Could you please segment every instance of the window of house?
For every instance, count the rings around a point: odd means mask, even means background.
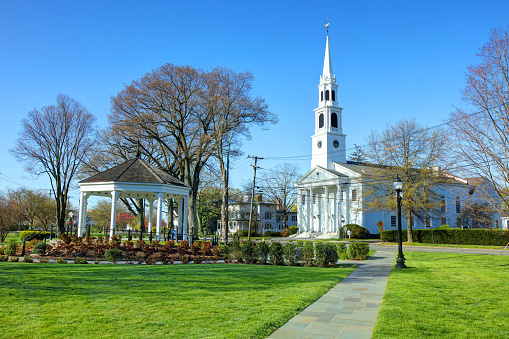
[[[456,213],[460,213],[461,209],[461,205],[460,198],[458,195],[456,198]]]
[[[431,227],[431,220],[429,216],[426,216],[425,219],[425,228]]]
[[[295,216],[292,216],[291,220],[294,222],[298,221],[297,220],[297,216],[293,215]]]
[[[441,219],[441,223],[442,225],[446,225],[447,223],[447,221],[445,217],[442,217]]]
[[[391,227],[396,227],[397,225],[396,216],[391,216]]]
[[[333,90],[331,91],[332,101],[335,101],[335,91]]]
[[[326,90],[325,93],[325,99],[326,101],[329,100],[329,90]]]
[[[270,223],[266,223],[265,225],[265,229],[272,229],[272,224]]]
[[[272,218],[272,216],[270,212],[265,212],[265,219],[267,219],[267,220]]]
[[[445,212],[445,196],[442,195],[441,198],[441,212]]]
[[[324,126],[324,116],[325,115],[321,114],[319,116],[319,128],[323,128]]]
[[[286,221],[288,221],[288,214],[286,217]]]
[[[357,199],[357,194],[356,189],[353,189],[352,192],[352,201],[356,201]]]
[[[337,128],[338,126],[337,115],[336,113],[332,113],[331,116],[331,127]]]

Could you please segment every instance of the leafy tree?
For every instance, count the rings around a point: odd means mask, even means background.
[[[360,163],[364,163],[367,161],[367,157],[361,146],[354,144],[355,151],[350,154],[348,160],[354,162]]]
[[[214,234],[217,226],[217,220],[221,219],[221,215],[222,189],[215,187],[203,189],[200,193],[199,198],[198,209],[201,220],[202,233],[205,229],[208,234]]]
[[[489,205],[503,215],[507,213],[509,204],[509,150],[509,34],[509,27],[505,29],[500,28],[492,30],[488,41],[476,54],[480,60],[479,64],[468,66],[466,73],[466,86],[462,92],[462,97],[465,107],[455,109],[450,115],[449,124],[450,129],[449,134],[453,147],[454,155],[457,165],[456,171],[467,177],[479,177],[491,184],[477,187],[477,193],[481,194]]]
[[[135,217],[131,214],[127,212],[121,214],[117,214],[116,218],[116,222],[117,228],[122,227],[120,226],[125,227],[133,222],[134,218]]]
[[[12,231],[17,228],[19,224],[22,219],[22,215],[23,207],[16,199],[13,199],[4,193],[0,193],[0,242],[4,242],[7,235]]]
[[[102,199],[97,201],[90,211],[89,216],[96,222],[96,226],[102,228],[109,227],[111,220],[111,200]],[[117,204],[117,216],[127,213],[126,209],[123,205]]]
[[[94,124],[96,119],[86,108],[70,97],[61,94],[57,96],[57,104],[43,107],[40,111],[36,109],[28,113],[28,118],[22,119],[22,127],[14,147],[11,151],[18,160],[26,163],[25,169],[35,175],[46,173],[51,181],[52,192],[56,202],[56,221],[59,233],[65,233],[66,212],[68,201],[68,192],[71,184],[80,166],[88,156],[95,141],[96,136]]]
[[[371,164],[378,164],[366,167],[363,177],[364,183],[362,199],[367,211],[396,210],[395,192],[392,186],[397,174],[401,178],[403,185],[402,210],[406,215],[407,221],[408,241],[412,243],[412,216],[422,219],[427,215],[439,211],[441,194],[440,189],[448,185],[449,181],[440,172],[437,166],[444,163],[446,156],[446,148],[444,132],[439,129],[429,129],[421,126],[413,120],[402,120],[392,125],[388,123],[385,130],[379,132],[373,131],[368,137],[368,156]]]
[[[458,218],[458,222],[462,227],[475,228],[491,228],[493,225],[493,220],[495,212],[493,208],[492,209],[488,203],[467,203],[463,208]]]

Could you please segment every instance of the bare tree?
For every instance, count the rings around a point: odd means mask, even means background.
[[[14,147],[11,151],[19,160],[26,163],[25,169],[34,175],[47,174],[50,180],[54,197],[56,201],[56,222],[60,234],[65,232],[66,211],[68,203],[68,192],[71,184],[81,164],[88,156],[96,138],[95,125],[95,117],[88,110],[75,100],[65,95],[59,94],[57,98],[57,104],[43,107],[40,111],[36,110],[29,112],[28,117],[22,120],[22,127]]]
[[[398,174],[404,184],[404,192],[402,200],[402,209],[406,213],[407,221],[408,241],[412,243],[412,216],[425,220],[426,216],[440,209],[440,188],[448,184],[448,180],[439,171],[439,165],[443,165],[446,157],[446,146],[444,132],[439,129],[430,129],[422,127],[413,120],[402,120],[393,125],[387,124],[386,129],[380,132],[373,131],[368,137],[368,150],[367,155],[371,164],[376,164],[366,168],[363,178],[364,187],[362,197],[364,205],[367,210],[396,210],[396,201],[392,184]]]
[[[276,165],[273,169],[262,171],[259,181],[259,187],[261,186],[268,200],[276,204],[277,211],[281,213],[283,218],[283,229],[287,228],[287,224],[286,221],[288,213],[296,208],[297,196],[297,191],[294,183],[299,179],[300,175],[298,166],[294,164],[286,163]]]
[[[482,195],[492,208],[503,214],[507,214],[509,203],[509,70],[509,27],[505,29],[496,29],[492,30],[489,40],[476,54],[480,60],[479,64],[468,66],[466,73],[466,86],[462,93],[462,101],[466,104],[464,108],[456,108],[449,118],[450,134],[450,139],[454,145],[453,149],[457,164],[456,171],[467,177],[479,177],[490,184],[477,186],[476,192]]]
[[[23,216],[24,207],[21,203],[16,196],[0,193],[0,242],[4,242],[7,235],[18,227],[20,222],[23,221],[24,215]]]

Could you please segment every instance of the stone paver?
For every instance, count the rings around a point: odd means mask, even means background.
[[[378,251],[367,261],[360,263],[360,267],[342,281],[268,337],[277,339],[302,338],[346,339],[351,338],[361,339],[370,338],[376,321],[395,256],[396,248],[387,246],[376,248]]]

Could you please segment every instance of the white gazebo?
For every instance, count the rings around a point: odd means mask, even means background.
[[[163,199],[173,199],[178,201],[178,228],[184,236],[184,240],[187,240],[188,231],[187,211],[188,197],[190,189],[187,185],[163,171],[147,163],[140,158],[136,157],[108,170],[99,173],[89,178],[79,182],[80,192],[78,229],[78,236],[83,236],[85,232],[86,220],[87,200],[91,196],[111,197],[112,201],[110,228],[110,238],[114,235],[116,220],[116,208],[118,199],[124,198],[143,199],[148,201],[149,209],[149,217],[148,226],[151,230],[153,226],[153,208],[155,202],[157,207],[156,230],[156,239],[161,241],[161,228]]]

